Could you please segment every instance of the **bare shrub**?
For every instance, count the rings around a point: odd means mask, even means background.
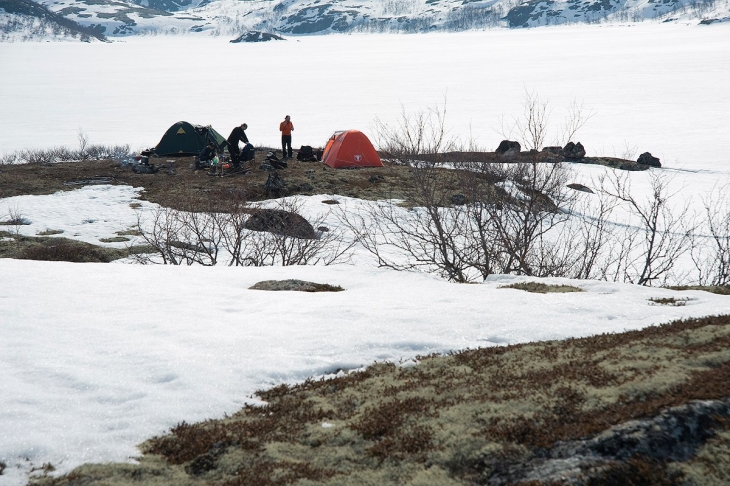
[[[398,128],[380,125],[379,140],[384,141],[389,158],[410,167],[412,189],[408,194],[406,203],[413,208],[407,211],[388,202],[373,204],[359,214],[341,213],[342,223],[353,232],[359,244],[374,256],[379,265],[400,270],[418,270],[436,273],[450,281],[467,282],[484,279],[492,273],[513,273],[539,276],[564,275],[576,269],[564,259],[570,254],[568,244],[559,238],[547,238],[548,233],[563,225],[571,213],[574,197],[564,190],[567,174],[561,164],[518,163],[514,164],[488,163],[454,163],[450,169],[430,161],[428,155],[436,154],[445,147],[452,147],[453,143],[446,143],[445,110],[411,115],[404,114]],[[463,193],[455,200],[453,190],[456,186]]]
[[[209,266],[220,264],[235,266],[275,266],[329,264],[348,262],[353,243],[347,243],[339,230],[320,231],[312,238],[303,238],[284,233],[250,230],[246,224],[251,215],[257,212],[258,208],[248,203],[241,192],[224,192],[209,196],[207,200],[208,208],[202,211],[190,209],[199,206],[200,201],[180,201],[174,205],[182,209],[159,208],[149,213],[138,212],[137,228],[146,244],[155,250],[152,254],[139,255],[135,258],[141,263],[160,263],[178,265],[190,265],[197,264]],[[278,209],[297,214],[302,211],[302,202],[293,198],[277,202]],[[323,226],[323,221],[317,221],[313,226],[318,227]]]
[[[24,163],[44,165],[61,162],[89,160],[123,160],[129,158],[132,152],[129,145],[93,145],[88,143],[88,138],[80,128],[79,135],[79,150],[74,150],[61,146],[48,149],[31,149],[23,150],[3,155],[0,159],[0,165],[5,164],[20,164]]]
[[[694,225],[689,213],[689,201],[678,207],[669,203],[680,193],[669,189],[669,179],[665,176],[653,171],[649,173],[650,193],[646,198],[641,199],[633,194],[628,175],[614,171],[612,176],[605,179],[600,190],[618,201],[638,224],[633,228],[629,226],[625,230],[625,237],[616,261],[615,272],[622,274],[618,280],[643,285],[651,285],[658,282],[664,284],[672,280],[674,268],[681,256],[689,250]]]
[[[703,229],[707,231],[707,235],[693,235],[690,253],[698,275],[699,285],[722,286],[730,284],[730,186],[726,185],[714,191],[703,199],[704,214]]]
[[[13,206],[8,208],[8,219],[2,223],[3,225],[10,226],[12,229],[11,233],[17,241],[21,237],[21,230],[22,226],[32,224],[28,219],[24,217],[21,211],[17,205]]]
[[[83,130],[81,127],[79,127],[77,137],[79,146],[78,153],[80,159],[85,160],[89,158],[88,149],[89,142],[89,138],[87,134]]]
[[[446,102],[440,107],[436,106],[413,113],[407,113],[404,107],[401,107],[401,114],[396,126],[391,126],[379,120],[375,120],[376,140],[379,151],[387,158],[396,162],[410,164],[418,160],[419,155],[438,153],[451,150],[454,144],[454,139],[448,137],[448,132],[446,128]]]
[[[562,123],[552,128],[551,121],[552,109],[547,100],[543,100],[536,92],[525,89],[521,116],[513,117],[509,120],[503,114],[500,119],[500,128],[497,132],[505,139],[518,139],[522,146],[530,150],[541,150],[552,132],[554,143],[562,146],[575,139],[578,132],[595,114],[586,110],[583,103],[573,100],[567,107]]]
[[[4,154],[0,157],[0,166],[3,165],[9,165],[13,164],[18,163],[19,159],[19,154],[16,152],[12,152],[14,153]]]
[[[573,100],[567,109],[562,125],[558,128],[559,132],[556,141],[559,145],[564,146],[570,141],[574,141],[579,130],[594,116],[593,112],[585,111],[584,103]]]

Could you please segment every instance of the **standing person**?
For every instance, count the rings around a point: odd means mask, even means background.
[[[284,121],[280,123],[280,130],[282,134],[282,151],[283,159],[292,158],[293,154],[291,142],[292,142],[292,137],[291,133],[295,128],[290,120],[290,116],[286,114]]]
[[[240,167],[240,154],[239,141],[246,143],[250,143],[245,133],[245,131],[248,127],[246,123],[242,123],[241,125],[233,129],[227,140],[232,163],[234,168]]]

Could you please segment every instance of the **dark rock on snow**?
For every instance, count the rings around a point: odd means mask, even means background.
[[[660,159],[653,156],[648,152],[644,152],[646,153],[641,154],[637,160],[637,164],[646,165],[653,167],[657,167],[657,168],[661,167]]]
[[[562,155],[563,148],[559,146],[547,146],[542,149],[543,152],[547,152],[558,155]]]
[[[255,231],[264,231],[287,236],[306,239],[315,239],[316,235],[315,231],[311,224],[303,217],[296,213],[284,210],[270,209],[260,209],[253,213],[246,221],[245,226],[247,229]]]
[[[502,140],[495,152],[500,155],[513,155],[519,153],[521,150],[521,146],[518,142],[514,141]]]
[[[567,184],[567,188],[568,187],[575,190],[588,193],[595,193],[590,188],[582,184],[576,183],[570,183],[572,184]]]
[[[232,43],[238,43],[245,42],[249,43],[254,42],[263,42],[275,40],[286,40],[279,36],[274,34],[266,33],[255,31],[248,31],[237,38],[229,42]]]
[[[562,149],[562,153],[566,160],[573,161],[581,160],[586,154],[586,152],[582,144],[579,142],[576,144],[572,142],[568,142],[564,148]]]
[[[292,291],[315,292],[336,292],[345,290],[341,287],[328,284],[323,284],[295,279],[289,279],[287,280],[270,280],[258,282],[249,288],[251,289],[257,290],[278,291]]]

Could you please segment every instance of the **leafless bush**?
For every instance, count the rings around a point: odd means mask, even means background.
[[[136,256],[139,263],[159,263],[177,265],[191,265],[196,264],[210,266],[221,264],[233,266],[274,266],[331,264],[349,261],[352,243],[347,243],[339,230],[320,229],[315,238],[302,238],[285,234],[251,230],[246,227],[246,222],[251,215],[260,209],[246,202],[242,195],[228,193],[211,197],[210,207],[204,211],[178,210],[167,208],[159,208],[149,213],[139,213],[137,228],[146,244],[154,250],[151,254]],[[303,207],[296,199],[278,201],[278,209],[298,213]],[[323,221],[316,221],[314,227],[324,227]],[[184,203],[176,206],[186,208]]]
[[[551,119],[552,109],[547,101],[542,99],[536,92],[525,90],[521,116],[509,119],[503,114],[499,120],[500,126],[498,133],[505,139],[518,139],[522,146],[530,150],[541,150],[553,131],[554,143],[562,146],[574,140],[579,130],[595,115],[591,112],[587,111],[582,103],[574,99],[567,108],[561,124],[551,129]]]
[[[122,145],[99,145],[89,144],[81,140],[82,135],[80,135],[80,145],[79,150],[72,150],[66,147],[61,146],[48,149],[27,149],[3,155],[0,159],[0,165],[5,164],[18,164],[25,163],[42,165],[63,162],[90,160],[121,160],[129,158],[133,152],[128,144]]]
[[[632,192],[628,173],[620,174],[615,172],[600,189],[603,193],[616,199],[639,224],[633,228],[625,228],[624,241],[631,243],[631,249],[622,244],[615,269],[622,274],[619,280],[642,285],[651,285],[657,282],[666,283],[673,278],[673,271],[681,256],[689,250],[693,231],[695,227],[689,212],[689,204],[686,200],[682,206],[671,205],[680,191],[672,192],[669,187],[669,179],[665,176],[653,171],[649,174],[651,193],[642,200]]]
[[[454,146],[454,141],[446,141],[445,110],[433,110],[412,115],[403,114],[399,126],[394,128],[379,124],[378,139],[390,159],[411,166],[412,190],[408,196],[409,211],[385,202],[370,206],[361,214],[342,213],[342,223],[354,233],[359,244],[374,256],[379,265],[401,270],[414,269],[437,273],[450,281],[465,282],[483,279],[495,272],[544,276],[568,272],[570,268],[558,256],[565,251],[565,245],[547,237],[547,233],[562,224],[568,217],[574,198],[565,191],[566,175],[561,164],[507,164],[485,163],[454,164],[454,170],[448,170],[428,160],[428,156]],[[454,195],[452,187],[458,187],[464,194]]]
[[[14,153],[4,154],[0,155],[0,166],[3,165],[9,165],[13,164],[18,163],[19,158],[19,154],[16,152],[12,152]]]
[[[454,138],[449,138],[446,126],[446,102],[440,107],[436,106],[414,113],[407,113],[402,106],[400,118],[394,127],[379,120],[375,120],[376,140],[379,150],[385,157],[394,161],[406,164],[412,164],[418,161],[420,155],[437,153],[451,150],[455,142]]]
[[[569,141],[574,141],[578,131],[594,116],[594,113],[586,110],[583,102],[579,102],[574,99],[568,107],[562,124],[559,128],[559,134],[556,143],[562,146],[566,145]]]
[[[19,152],[18,158],[19,162],[23,163],[40,164],[48,164],[53,163],[56,159],[55,151],[52,149],[48,150],[23,150]]]
[[[373,255],[379,265],[400,270],[417,270],[436,273],[451,281],[466,282],[483,279],[493,273],[604,279],[648,285],[663,284],[685,278],[677,269],[678,262],[688,251],[694,227],[688,201],[677,201],[679,192],[670,190],[667,178],[656,171],[649,174],[651,193],[644,199],[631,190],[627,172],[611,171],[596,182],[597,194],[580,198],[566,189],[568,173],[561,164],[521,163],[455,163],[450,171],[430,161],[427,155],[436,153],[444,146],[445,132],[443,111],[432,111],[411,116],[403,114],[401,124],[395,128],[380,125],[379,139],[392,159],[411,166],[412,190],[408,195],[409,210],[389,202],[379,202],[356,214],[343,212],[342,221],[363,248]],[[532,138],[532,145],[537,148],[545,133],[547,106],[531,95],[526,105],[528,114],[523,132]],[[720,243],[728,233],[727,212],[719,212],[720,203],[708,203],[708,213],[718,215],[712,225]],[[577,103],[571,110],[566,132],[571,136],[587,120]],[[713,275],[725,280],[718,269],[727,267],[726,246],[718,246],[717,257],[703,263],[714,267]],[[615,223],[617,207],[629,214],[629,222]],[[454,186],[463,192],[455,202],[453,191]]]
[[[84,132],[82,128],[79,128],[77,136],[79,145],[78,155],[81,160],[85,160],[90,157],[87,151],[89,143],[89,139],[88,135]]]
[[[563,258],[556,258],[562,253],[563,239],[547,236],[563,225],[571,212],[575,200],[573,195],[565,191],[567,173],[561,164],[548,164],[528,163],[508,165],[499,168],[504,180],[497,185],[504,190],[496,192],[497,198],[484,205],[479,223],[482,232],[492,234],[496,241],[503,260],[501,272],[538,276],[563,275],[568,269]]]
[[[30,221],[25,218],[17,205],[8,208],[8,219],[3,224],[11,227],[12,229],[11,233],[18,242],[21,235],[21,230],[22,226],[31,224]]]
[[[478,267],[479,259],[469,253],[470,243],[464,230],[469,224],[469,215],[466,207],[447,208],[434,205],[427,207],[416,207],[409,210],[387,202],[380,202],[368,206],[364,211],[356,213],[341,212],[341,222],[355,234],[356,241],[375,258],[379,266],[402,270],[418,270],[430,273],[435,273],[451,281],[460,282],[474,281],[481,274]]]
[[[500,128],[499,132],[504,139],[512,139],[517,138],[523,147],[533,150],[540,150],[543,146],[547,135],[550,117],[550,111],[547,101],[542,101],[537,93],[525,90],[523,102],[523,111],[521,117],[512,117],[509,122],[503,114],[500,119]]]
[[[730,186],[726,185],[714,191],[703,199],[704,213],[704,223],[703,227],[709,235],[694,235],[692,239],[691,256],[698,274],[698,284],[703,285],[713,285],[718,286],[730,284]]]

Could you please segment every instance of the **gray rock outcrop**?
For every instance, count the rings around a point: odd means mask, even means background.
[[[568,142],[562,150],[562,154],[566,160],[571,161],[578,161],[584,158],[586,154],[586,152],[582,144],[579,141],[578,143]]]
[[[276,234],[306,239],[316,239],[316,234],[314,228],[305,218],[298,214],[293,212],[283,210],[271,209],[261,209],[256,211],[246,220],[245,227],[250,230],[270,232]]]
[[[495,151],[496,154],[508,156],[518,154],[521,150],[521,145],[515,141],[504,140],[500,142],[498,147]]]
[[[660,159],[653,156],[650,152],[646,152],[641,154],[637,160],[637,164],[646,165],[659,168],[661,167]]]

